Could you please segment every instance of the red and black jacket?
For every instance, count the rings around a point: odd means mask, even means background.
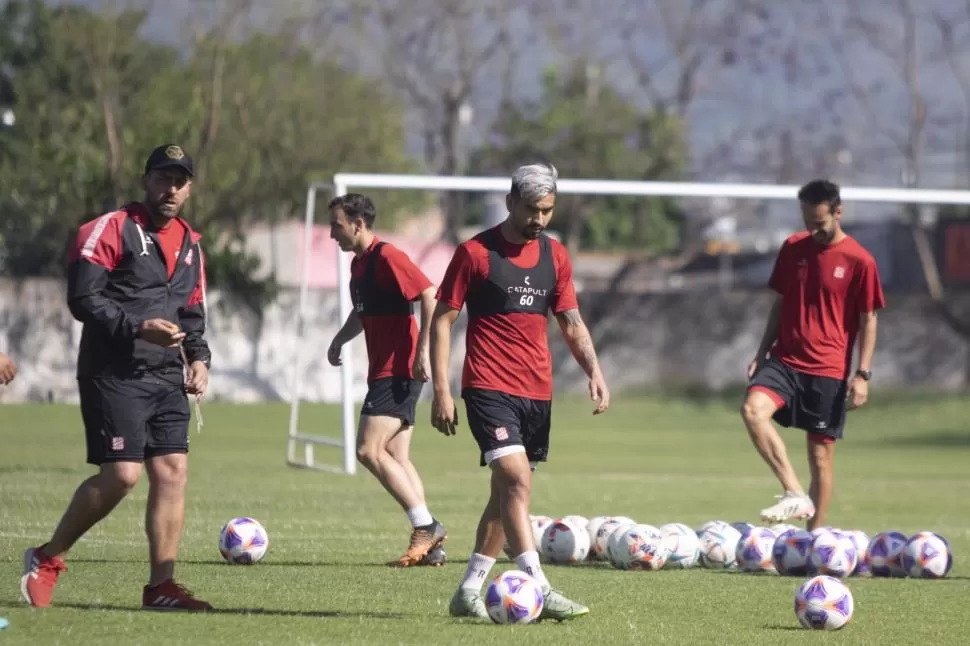
[[[211,354],[204,336],[207,323],[204,259],[199,241],[201,236],[180,220],[186,231],[171,280],[149,216],[143,204],[131,203],[114,212],[105,214],[81,226],[70,258],[67,301],[72,316],[84,324],[79,350],[77,377],[106,377],[129,378],[160,377],[179,378],[183,365],[178,348],[163,348],[138,338],[139,325],[147,319],[161,318],[178,324],[186,335],[183,344],[188,362],[203,361],[208,367]]]

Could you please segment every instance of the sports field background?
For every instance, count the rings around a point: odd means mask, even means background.
[[[447,644],[803,644],[967,644],[970,635],[970,398],[888,394],[875,389],[869,408],[851,414],[846,440],[838,447],[835,503],[829,524],[869,532],[935,530],[952,542],[956,561],[948,581],[849,579],[857,606],[853,622],[840,633],[818,634],[800,629],[792,611],[792,595],[801,579],[700,570],[648,573],[615,571],[607,565],[546,568],[552,584],[591,607],[591,615],[571,623],[517,627],[463,624],[447,616],[447,603],[463,571],[486,490],[487,475],[465,426],[454,439],[441,436],[427,425],[428,409],[422,406],[412,454],[425,480],[431,511],[449,527],[448,566],[398,571],[383,565],[405,548],[409,529],[404,515],[366,471],[352,478],[285,467],[286,405],[207,405],[203,434],[192,431],[191,472],[179,580],[219,609],[212,615],[158,614],[138,610],[147,572],[143,519],[146,483],[74,549],[50,609],[39,611],[23,606],[18,589],[23,549],[47,538],[78,482],[88,474],[77,408],[70,406],[0,405],[0,615],[10,619],[0,644]],[[617,399],[608,415],[593,418],[589,401],[556,401],[550,462],[540,468],[534,486],[533,512],[553,516],[623,514],[653,525],[682,521],[694,527],[709,519],[757,521],[757,511],[771,503],[778,488],[750,444],[738,418],[736,397],[697,400],[626,396]],[[263,522],[271,537],[265,561],[254,567],[225,566],[215,546],[218,533],[226,519],[247,514]],[[303,428],[339,433],[339,407],[306,405],[302,410]],[[806,478],[803,435],[786,430],[790,452],[800,473]],[[514,566],[501,560],[492,574]]]

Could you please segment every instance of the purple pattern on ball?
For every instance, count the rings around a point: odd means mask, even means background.
[[[836,609],[844,616],[848,617],[851,612],[851,603],[850,599],[848,595],[843,595],[834,604]]]
[[[486,593],[486,605],[491,606],[501,604],[502,601],[500,592],[497,585],[493,584],[488,586]]]

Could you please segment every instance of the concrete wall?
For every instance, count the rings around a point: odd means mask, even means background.
[[[681,385],[721,388],[740,382],[758,343],[769,303],[763,295],[738,293],[725,295],[696,293],[687,295],[582,295],[583,306],[612,389]],[[210,294],[210,342],[214,355],[209,397],[242,402],[289,399],[296,356],[304,360],[303,398],[316,401],[339,401],[340,394],[339,370],[326,364],[325,351],[339,325],[336,292],[311,290],[312,319],[302,344],[295,337],[297,292],[286,291],[276,304],[267,309],[262,321],[216,294]],[[67,312],[60,280],[0,281],[0,350],[12,355],[20,366],[18,380],[0,392],[0,402],[32,400],[76,401],[74,366],[80,327]],[[928,309],[925,299],[890,297],[890,307],[881,318],[879,344],[874,368],[877,387],[913,387],[959,391],[967,385],[969,347]],[[549,332],[557,362],[557,391],[583,392],[586,382],[558,338],[553,325]],[[354,343],[358,397],[362,396],[365,364],[362,343]],[[453,376],[460,374],[462,320],[453,357]]]

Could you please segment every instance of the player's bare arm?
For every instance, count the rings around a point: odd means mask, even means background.
[[[436,304],[434,286],[430,286],[421,293],[418,298],[420,302],[420,330],[412,372],[415,379],[426,382],[431,379],[430,349],[431,323]]]
[[[562,335],[566,343],[577,362],[583,369],[589,378],[589,389],[591,400],[598,402],[593,414],[599,414],[604,412],[608,409],[610,401],[610,394],[600,367],[593,342],[588,329],[578,309],[574,308],[556,314]]]
[[[328,360],[331,365],[336,366],[342,365],[342,361],[340,357],[342,346],[360,334],[363,330],[363,326],[360,318],[355,310],[351,310],[344,324],[335,336],[328,350],[327,355]]]
[[[868,380],[861,373],[868,375],[871,371],[871,367],[876,343],[877,331],[877,311],[860,313],[858,346],[859,350],[859,356],[857,372],[850,381],[848,393],[848,409],[851,410],[863,406],[868,398]]]
[[[0,353],[0,385],[6,385],[12,382],[16,375],[17,371],[16,365],[12,359],[3,353]]]
[[[431,323],[430,338],[430,356],[433,387],[433,396],[431,420],[433,426],[440,432],[446,435],[456,435],[457,415],[455,404],[450,389],[449,369],[451,332],[460,312],[439,300],[434,311]]]
[[[760,368],[766,357],[768,352],[774,344],[777,339],[778,335],[782,301],[782,295],[777,295],[770,311],[756,356],[749,365],[747,375],[749,380],[753,378]]]

